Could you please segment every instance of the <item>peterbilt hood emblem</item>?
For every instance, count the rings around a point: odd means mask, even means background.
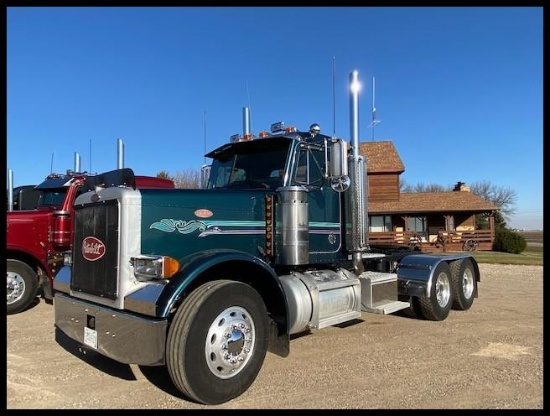
[[[99,259],[104,256],[106,249],[105,244],[97,238],[93,237],[86,237],[82,243],[82,254],[85,259],[89,261],[95,261]]]
[[[201,218],[210,218],[212,215],[213,217],[213,212],[207,209],[197,209],[194,213],[195,216]]]

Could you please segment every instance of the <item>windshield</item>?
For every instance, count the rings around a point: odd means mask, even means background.
[[[38,206],[62,206],[68,187],[62,187],[64,188],[46,189],[42,189],[42,193],[38,201]]]
[[[225,152],[216,156],[211,168],[208,188],[274,189],[283,185],[284,170],[289,146],[289,141],[274,141],[268,144],[264,142],[262,146],[235,146],[230,148]]]

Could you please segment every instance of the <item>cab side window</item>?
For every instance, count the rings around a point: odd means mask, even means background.
[[[323,184],[325,168],[324,152],[309,148],[305,148],[300,151],[296,173],[295,180],[296,183],[302,185],[313,185],[320,186]]]

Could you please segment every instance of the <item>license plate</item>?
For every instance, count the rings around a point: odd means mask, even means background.
[[[86,327],[84,329],[84,344],[89,346],[95,349],[97,349],[97,331]]]

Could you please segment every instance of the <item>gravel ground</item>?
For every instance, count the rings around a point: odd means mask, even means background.
[[[161,369],[124,365],[93,353],[84,353],[71,341],[60,337],[61,344],[55,341],[54,307],[41,301],[23,313],[7,316],[7,409],[124,409],[422,409],[543,409],[543,266],[480,265],[481,279],[478,297],[469,311],[454,311],[442,322],[423,321],[402,314],[382,315],[363,313],[361,320],[351,325],[314,330],[291,341],[290,356],[283,358],[268,353],[263,367],[253,385],[240,397],[220,406],[204,406],[185,400],[171,385],[167,374]]]

